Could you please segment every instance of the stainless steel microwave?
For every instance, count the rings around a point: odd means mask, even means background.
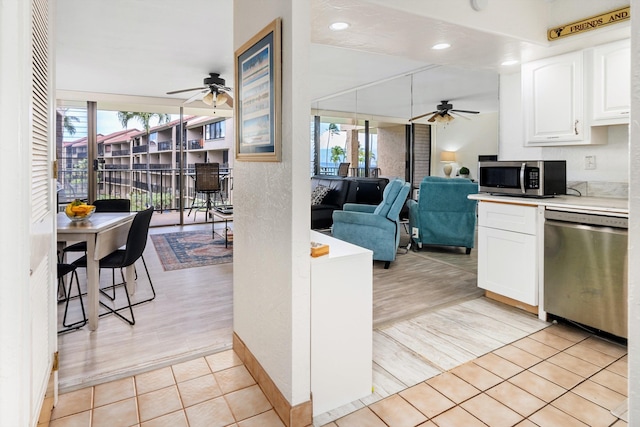
[[[557,195],[566,194],[566,160],[556,161],[541,160],[539,161],[493,161],[479,162],[479,191],[490,193],[534,197],[551,197]]]

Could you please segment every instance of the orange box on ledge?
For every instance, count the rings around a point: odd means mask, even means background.
[[[315,242],[311,242],[311,256],[313,257],[317,257],[325,255],[329,253],[329,245]]]

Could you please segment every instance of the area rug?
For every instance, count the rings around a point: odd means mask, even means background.
[[[161,234],[152,234],[151,238],[153,242],[157,253],[165,271],[206,266],[211,265],[232,262],[233,254],[233,243],[229,241],[228,248],[225,248],[225,244],[224,237],[216,233],[212,240],[211,232],[203,231],[191,231],[187,232],[177,232]]]

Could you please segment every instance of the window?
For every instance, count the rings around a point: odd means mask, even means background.
[[[220,139],[225,138],[225,121],[218,121],[220,122],[211,123],[205,126],[205,140]]]

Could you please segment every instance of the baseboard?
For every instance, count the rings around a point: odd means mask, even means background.
[[[538,306],[533,306],[516,300],[487,290],[485,290],[485,296],[490,299],[521,309],[536,315],[538,315]]]
[[[241,339],[234,332],[233,337],[233,349],[249,371],[256,381],[282,421],[288,427],[304,427],[312,425],[312,404],[311,400],[294,406],[292,406],[282,394],[270,377]]]

